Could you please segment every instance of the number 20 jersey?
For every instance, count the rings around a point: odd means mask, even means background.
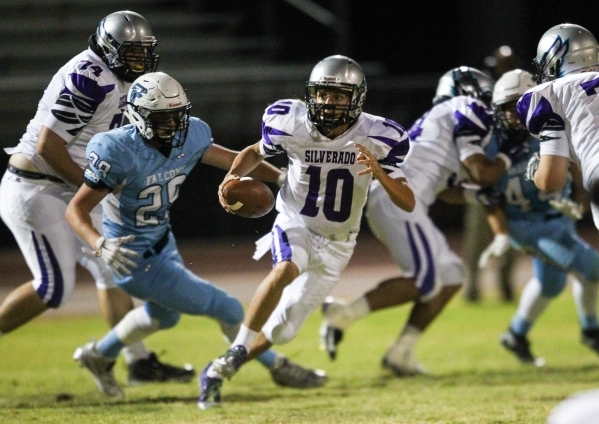
[[[599,71],[569,75],[547,83],[542,84],[531,89],[524,94],[518,103],[517,111],[520,121],[524,123],[531,134],[540,140],[540,154],[567,157],[574,162],[578,162],[582,171],[585,188],[589,188],[588,184],[592,171],[599,166],[599,98],[597,94],[599,89]]]
[[[355,162],[359,152],[353,143],[364,145],[377,159],[393,179],[404,175],[398,167],[409,151],[409,139],[404,128],[393,121],[366,113],[361,113],[354,125],[342,135],[332,140],[322,136],[308,118],[306,105],[298,100],[280,100],[267,108],[263,116],[261,147],[262,154],[266,156],[287,153],[289,162],[286,182],[279,192],[276,204],[277,211],[305,223],[308,229],[317,234],[327,237],[342,236],[359,231],[362,212],[372,178],[371,174],[358,176],[357,173],[366,167]]]

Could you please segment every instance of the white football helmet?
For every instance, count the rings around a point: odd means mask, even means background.
[[[529,134],[528,132],[517,118],[516,113],[516,103],[521,98],[524,93],[536,85],[533,75],[525,70],[515,69],[502,75],[495,84],[493,92],[492,103],[497,119],[503,130],[507,132],[509,137],[518,137],[518,139],[527,139]]]
[[[175,79],[162,72],[157,72],[144,75],[135,80],[128,92],[126,116],[135,127],[141,136],[153,147],[173,147],[178,148],[182,147],[186,139],[189,122],[190,104],[183,88]]]
[[[305,94],[305,99],[308,110],[308,116],[311,122],[318,126],[329,129],[333,129],[345,124],[352,123],[357,119],[361,112],[366,98],[367,86],[364,73],[359,64],[350,58],[340,55],[334,55],[321,60],[313,69],[309,79],[306,83]],[[316,103],[316,93],[323,89],[334,89],[346,92],[350,95],[351,101],[344,109],[340,117],[337,113],[333,118],[327,118],[323,112],[326,108],[338,110],[342,107],[329,104]]]
[[[553,27],[544,33],[538,44],[536,57],[532,60],[536,69],[535,80],[539,83],[548,82],[575,72],[591,71],[599,69],[599,46],[597,40],[591,32],[581,26],[573,24],[561,24]]]
[[[440,78],[433,102],[434,106],[435,105],[455,96],[463,95],[479,99],[489,106],[492,98],[493,82],[492,78],[475,68],[464,66],[460,66],[447,72]]]
[[[146,73],[155,71],[158,63],[158,55],[152,53],[157,43],[147,20],[137,13],[130,11],[119,11],[106,16],[99,24],[94,35],[90,36],[90,46],[92,50],[101,56],[110,69],[120,78],[127,82],[132,82],[138,77]]]

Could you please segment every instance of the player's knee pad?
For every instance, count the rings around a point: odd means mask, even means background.
[[[166,329],[174,327],[179,321],[181,316],[179,312],[173,310],[167,309],[163,307],[153,303],[146,303],[145,307],[147,312],[151,318],[158,321],[160,329]]]
[[[275,326],[267,337],[267,338],[271,343],[279,345],[285,344],[289,342],[294,339],[297,333],[297,330],[294,325],[289,322],[286,322]]]

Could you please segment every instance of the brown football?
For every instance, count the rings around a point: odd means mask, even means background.
[[[274,196],[270,188],[264,183],[249,177],[243,177],[239,180],[233,180],[226,185],[223,190],[223,196],[233,213],[240,216],[248,218],[256,218],[264,216],[271,211],[274,206],[275,202]]]

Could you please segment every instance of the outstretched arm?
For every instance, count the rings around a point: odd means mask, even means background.
[[[221,146],[214,143],[204,154],[201,159],[202,163],[220,168],[229,171],[232,167],[236,158],[241,153]],[[266,182],[277,183],[279,178],[283,173],[280,169],[265,161],[261,161],[252,171],[247,174],[253,178]]]
[[[357,159],[357,163],[365,165],[366,169],[358,172],[358,175],[370,174],[379,181],[395,205],[404,210],[411,212],[415,209],[415,199],[414,194],[409,186],[405,177],[393,179],[384,171],[377,159],[367,148],[362,145],[356,143],[355,145],[359,152]]]

